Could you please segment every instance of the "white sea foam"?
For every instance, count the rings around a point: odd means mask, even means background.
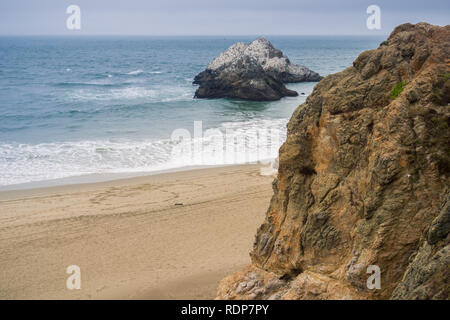
[[[151,172],[195,165],[213,165],[247,163],[276,157],[280,146],[285,138],[285,126],[288,119],[256,120],[224,123],[221,127],[203,132],[203,136],[184,141],[180,141],[168,139],[124,140],[105,140],[75,141],[33,144],[0,144],[0,186],[55,179],[97,173],[114,173]]]
[[[123,100],[144,99],[149,102],[158,101],[166,102],[175,101],[184,101],[192,99],[193,95],[193,88],[186,86],[159,86],[150,88],[142,87],[111,88],[102,88],[102,90],[94,90],[85,88],[73,90],[68,94],[66,95],[66,99],[78,101],[103,100],[103,101],[110,100]]]
[[[144,73],[144,71],[140,69],[138,70],[132,71],[127,73],[127,75],[138,75]]]

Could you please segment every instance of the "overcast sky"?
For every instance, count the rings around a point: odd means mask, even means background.
[[[0,35],[20,34],[59,35],[63,34],[96,35],[249,35],[312,35],[389,34],[396,25],[407,22],[415,23],[421,21],[442,25],[448,24],[450,19],[450,0],[392,0],[388,1],[310,0],[124,0],[0,0]],[[366,28],[367,6],[375,4],[381,8],[381,30],[370,30]],[[66,10],[71,3],[81,7],[81,30],[67,30],[66,23],[68,16]]]

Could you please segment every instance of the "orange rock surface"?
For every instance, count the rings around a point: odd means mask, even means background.
[[[218,290],[219,299],[450,299],[450,249],[449,245],[450,215],[450,107],[450,26],[441,27],[421,23],[399,25],[377,49],[361,53],[352,66],[339,73],[328,76],[318,83],[306,102],[297,108],[288,125],[288,136],[279,153],[279,173],[273,184],[274,194],[264,222],[257,231],[254,247],[251,253],[252,264],[223,280]],[[371,265],[379,266],[381,273],[381,289],[369,289],[366,284],[368,277],[367,268]]]

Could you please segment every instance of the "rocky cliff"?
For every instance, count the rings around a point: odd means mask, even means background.
[[[314,81],[318,81],[322,78],[316,73],[303,66],[291,64],[288,58],[284,56],[280,50],[274,48],[272,44],[264,38],[260,37],[249,44],[241,43],[236,43],[222,53],[207,66],[206,70],[198,74],[194,79],[193,83],[200,85],[195,94],[195,98],[236,98],[249,100],[264,101],[277,100],[285,96],[295,96],[297,93],[286,88],[283,83],[293,82]]]
[[[279,173],[273,184],[274,194],[264,222],[258,230],[251,255],[252,265],[222,280],[218,292],[218,299],[450,299],[450,185],[449,181],[450,169],[450,26],[441,27],[421,23],[399,25],[377,49],[361,53],[352,66],[339,73],[327,76],[317,84],[313,92],[294,113],[288,125],[288,136],[279,153]],[[377,265],[381,273],[380,289],[368,289],[367,280],[371,275],[369,265]]]

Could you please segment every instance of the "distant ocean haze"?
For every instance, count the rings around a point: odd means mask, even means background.
[[[272,102],[251,102],[221,99],[215,100],[192,99],[196,88],[192,83],[193,77],[205,68],[211,60],[232,44],[239,41],[249,42],[257,37],[243,37],[0,37],[0,178],[0,187],[16,184],[98,173],[148,172],[193,165],[192,159],[172,156],[174,142],[170,138],[174,130],[182,128],[194,133],[194,121],[202,121],[202,129],[233,130],[235,138],[247,141],[251,147],[258,149],[261,142],[272,151],[270,157],[276,157],[278,149],[286,136],[286,124],[295,108],[312,92],[315,83],[302,83],[286,85],[301,95]],[[302,64],[324,76],[345,69],[364,50],[376,48],[383,39],[379,37],[309,37],[273,36],[267,38],[288,56],[292,63]],[[226,163],[222,155],[205,151],[202,165]],[[236,162],[260,160],[257,153],[250,149],[253,158],[237,157]],[[275,141],[261,136],[266,131],[281,137]],[[209,138],[205,138],[204,144],[215,143]]]

